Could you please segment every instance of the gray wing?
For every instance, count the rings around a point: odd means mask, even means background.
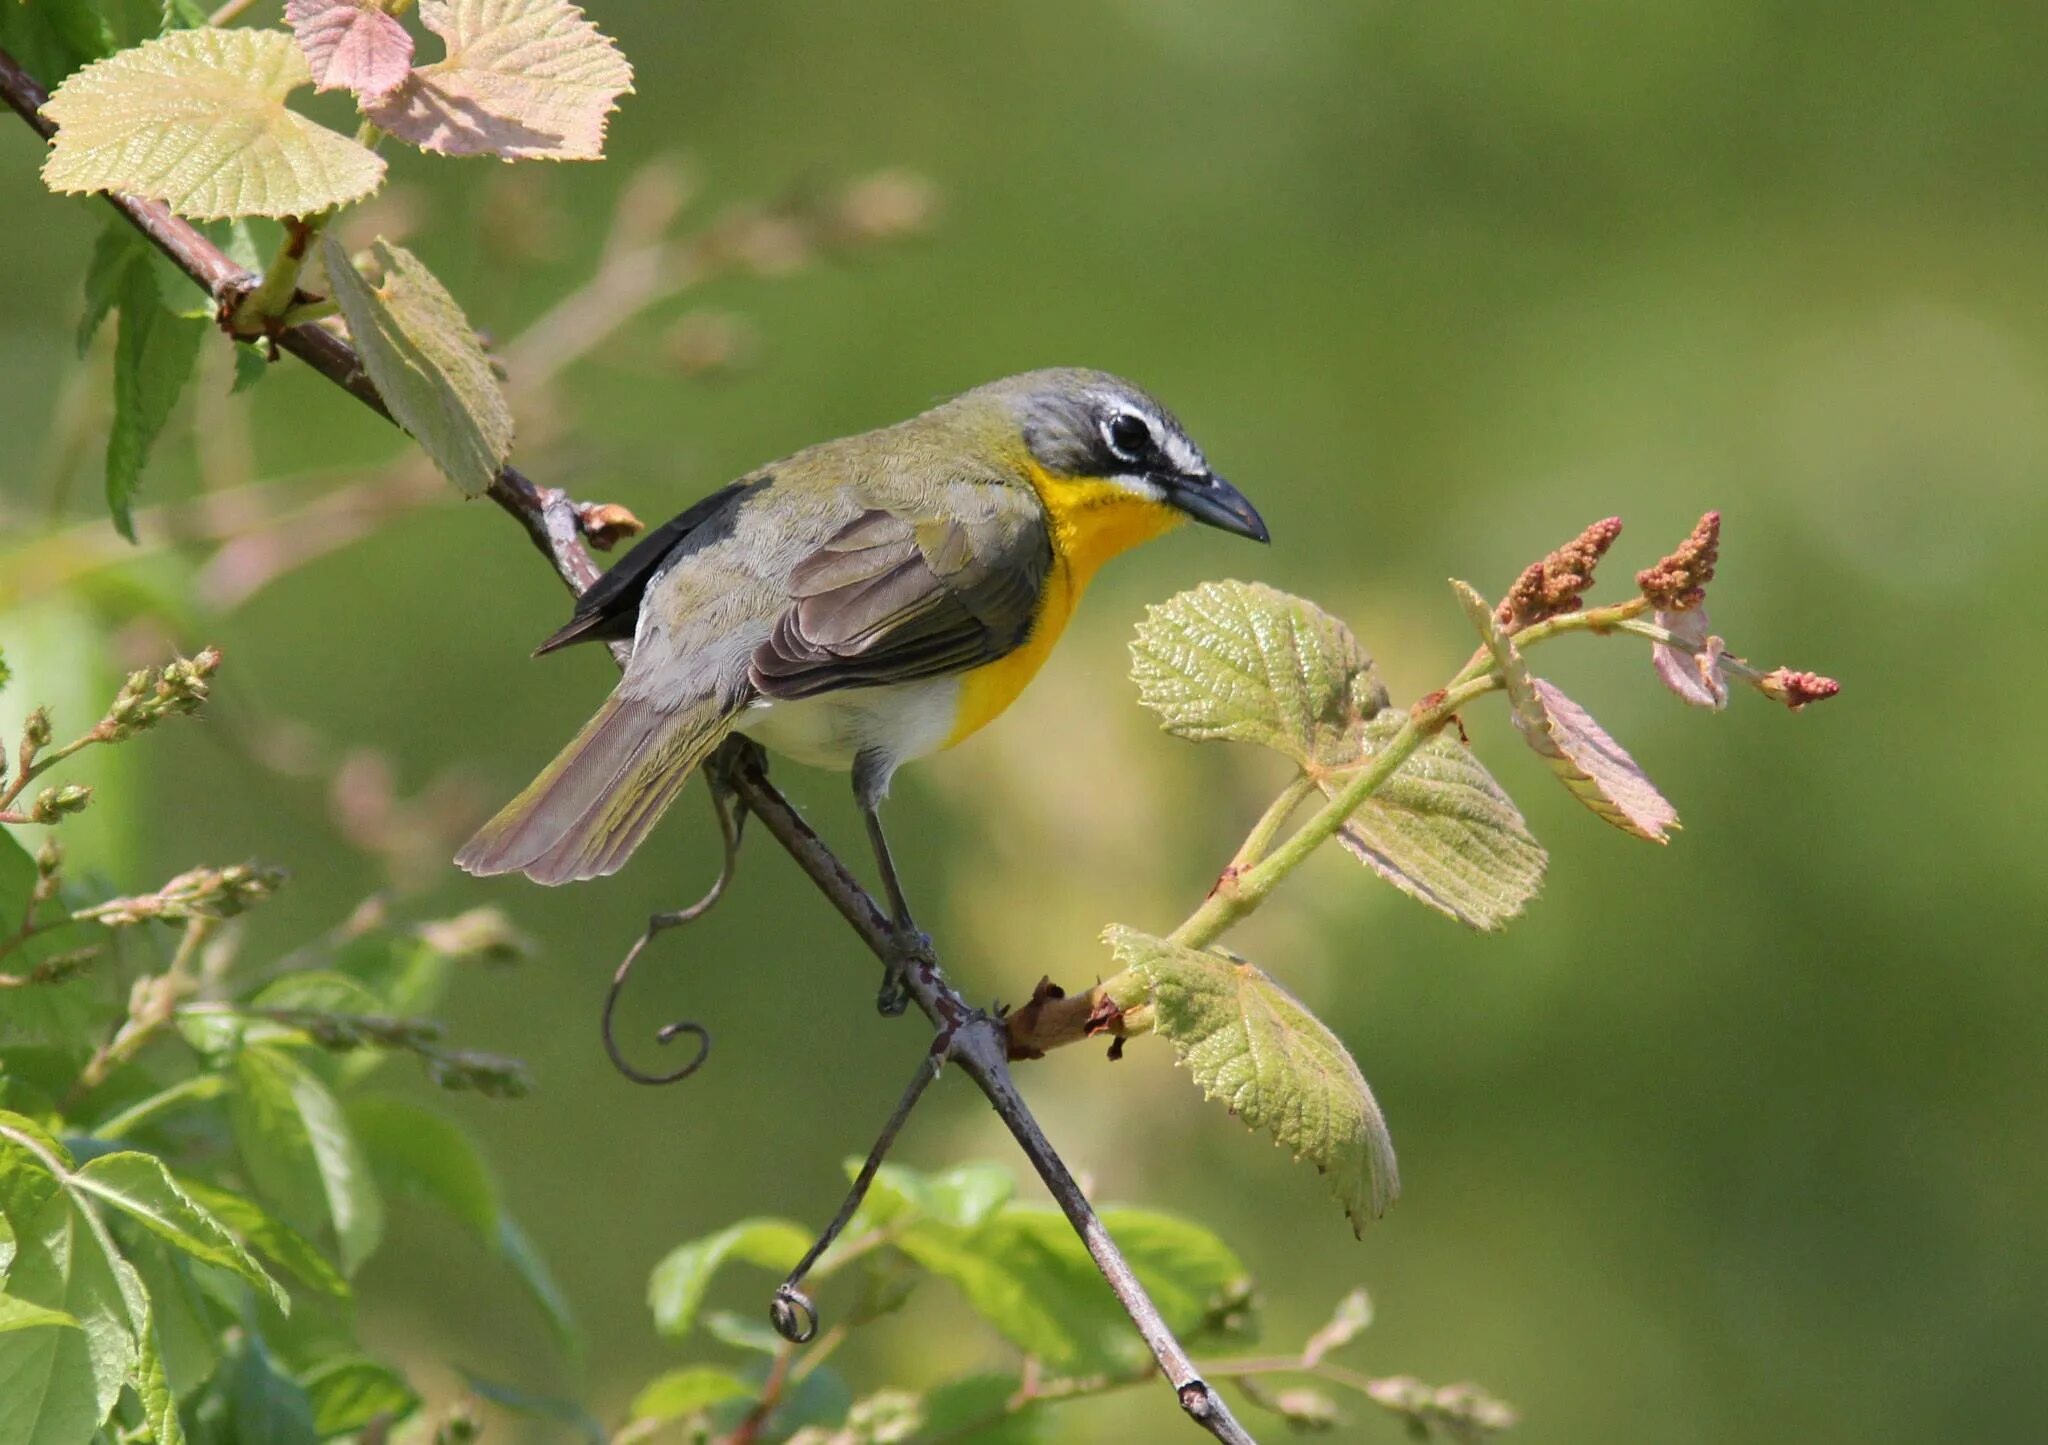
[[[796,565],[789,577],[790,605],[752,656],[750,676],[755,689],[771,699],[797,699],[839,689],[894,684],[967,670],[1002,657],[1026,640],[1054,558],[1040,512],[1007,507],[963,520],[916,518],[884,510],[865,511]]]

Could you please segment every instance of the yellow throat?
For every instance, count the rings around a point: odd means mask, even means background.
[[[1141,543],[1163,534],[1187,519],[1179,510],[1137,496],[1115,482],[1084,478],[1056,478],[1028,460],[1023,468],[1047,512],[1054,558],[1030,633],[1018,648],[996,661],[962,676],[954,727],[944,746],[956,745],[1004,711],[1033,678],[1056,643],[1089,581],[1103,562]]]

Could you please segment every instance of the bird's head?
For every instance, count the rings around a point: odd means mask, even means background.
[[[1088,484],[1091,493],[1126,494],[1135,502],[1167,508],[1192,520],[1261,542],[1270,541],[1267,525],[1243,493],[1212,471],[1203,454],[1169,410],[1141,388],[1108,373],[1073,368],[1025,373],[982,389],[983,394],[1004,404],[1032,464],[1054,482]]]

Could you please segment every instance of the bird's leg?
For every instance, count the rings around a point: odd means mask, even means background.
[[[900,945],[885,965],[885,975],[877,996],[877,1010],[885,1016],[898,1016],[907,1008],[906,964],[902,945],[927,946],[927,941],[914,922],[879,816],[879,802],[886,793],[892,762],[875,752],[863,752],[857,757],[852,775],[856,800],[862,812]]]

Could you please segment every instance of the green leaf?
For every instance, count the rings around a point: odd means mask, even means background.
[[[422,1404],[419,1396],[398,1372],[363,1355],[326,1358],[303,1376],[300,1382],[312,1407],[314,1431],[322,1440],[360,1430],[381,1416],[387,1427],[408,1418]]]
[[[728,1399],[752,1398],[755,1392],[751,1386],[729,1370],[711,1366],[693,1366],[666,1372],[653,1380],[636,1395],[630,1409],[633,1419],[663,1423],[688,1417]]]
[[[657,1265],[649,1280],[648,1300],[658,1328],[665,1334],[678,1337],[690,1330],[713,1276],[727,1259],[734,1258],[779,1273],[786,1273],[801,1257],[812,1241],[804,1227],[785,1219],[757,1218],[742,1221],[714,1234],[680,1245]]]
[[[70,1190],[54,1191],[33,1218],[17,1226],[17,1251],[7,1279],[9,1293],[27,1303],[63,1312],[78,1322],[81,1329],[23,1330],[0,1334],[0,1439],[11,1445],[82,1445],[106,1417],[138,1362],[136,1320],[130,1308],[141,1287],[96,1219]]]
[[[383,286],[373,289],[355,269],[345,251],[330,234],[322,241],[330,285],[371,380],[395,419],[420,443],[440,470],[468,496],[482,495],[511,451],[512,423],[509,409],[473,328],[453,298],[425,266],[404,249],[378,240],[372,250],[384,274]]]
[[[1050,1208],[1012,1203],[969,1231],[926,1220],[901,1235],[896,1246],[922,1266],[956,1285],[973,1308],[1015,1345],[1057,1370],[1075,1372],[1130,1362],[1142,1347],[1088,1252],[1062,1213]],[[1247,1283],[1243,1264],[1217,1236],[1200,1225],[1149,1210],[1111,1208],[1100,1211],[1103,1222],[1174,1331],[1187,1333],[1216,1318],[1227,1300],[1241,1298]]]
[[[145,1424],[155,1445],[184,1445],[185,1437],[175,1395],[170,1385],[154,1324],[154,1311],[140,1329],[138,1359],[132,1385],[143,1408]]]
[[[270,1445],[317,1445],[312,1405],[305,1390],[276,1366],[261,1342],[252,1334],[246,1336],[230,1367],[227,1382],[227,1394],[235,1441]]]
[[[1117,926],[1104,933],[1119,962],[1141,982],[1154,1012],[1153,1030],[1169,1040],[1207,1098],[1220,1099],[1249,1127],[1263,1130],[1325,1174],[1357,1233],[1398,1195],[1398,1176],[1389,1131],[1368,1086],[1342,1042],[1279,985],[1255,967],[1209,951],[1188,948]]]
[[[259,344],[238,343],[233,347],[233,361],[234,375],[230,390],[231,395],[241,394],[260,382],[269,372],[268,356]]]
[[[0,1333],[37,1328],[80,1328],[79,1322],[65,1311],[35,1305],[0,1291]]]
[[[261,1194],[275,1205],[286,1221],[304,1233],[317,1234],[331,1224],[343,1273],[351,1275],[382,1239],[383,1217],[382,1201],[340,1106],[323,1082],[299,1061],[281,1050],[261,1046],[248,1048],[236,1057],[237,1090],[230,1097],[230,1123],[243,1166]]]
[[[81,358],[85,355],[100,326],[117,305],[128,272],[133,266],[146,263],[148,244],[124,218],[116,217],[106,224],[97,238],[89,262],[84,284],[85,306],[76,335],[76,347]]]
[[[915,1217],[932,1218],[957,1228],[972,1229],[1014,1195],[1015,1179],[1006,1167],[989,1163],[971,1163],[937,1173],[926,1173],[887,1163],[878,1170],[862,1206],[862,1227],[849,1229],[847,1237],[857,1237],[871,1229]],[[843,1164],[849,1179],[856,1177],[866,1161],[854,1157]]]
[[[386,163],[363,145],[285,109],[285,96],[312,79],[305,60],[289,35],[271,29],[207,28],[173,32],[87,66],[60,85],[42,110],[59,127],[42,175],[50,190],[61,192],[121,191],[154,199],[195,220],[239,216],[310,216],[360,198],[379,188]]]
[[[255,1252],[292,1275],[302,1283],[332,1299],[346,1302],[352,1293],[345,1277],[302,1235],[266,1212],[260,1205],[246,1197],[187,1178],[178,1179],[179,1187],[213,1214]]]
[[[57,82],[81,66],[112,52],[119,42],[91,0],[37,0],[34,4],[0,3],[0,46],[45,84]]]
[[[179,1188],[161,1161],[142,1152],[124,1151],[92,1159],[72,1176],[71,1185],[129,1216],[192,1258],[224,1268],[266,1291],[281,1310],[289,1310],[289,1300],[282,1287],[263,1269],[219,1219]]]
[[[632,70],[615,45],[566,0],[422,0],[419,14],[424,25],[446,43],[447,58],[416,69],[388,94],[364,99],[364,114],[390,133],[426,150],[452,155],[492,154],[503,159],[600,159],[606,121],[619,96],[632,90]]]
[[[1347,820],[1337,836],[1346,849],[1403,892],[1451,918],[1478,929],[1497,930],[1518,914],[1540,887],[1547,860],[1515,806],[1463,742],[1441,732],[1428,740]],[[1391,712],[1366,722],[1359,734],[1362,759],[1368,759],[1399,731],[1405,719]],[[1318,777],[1318,785],[1332,798],[1341,792],[1353,771],[1349,769]]]
[[[534,1244],[510,1213],[501,1213],[497,1239],[498,1254],[512,1269],[530,1296],[545,1314],[562,1348],[574,1356],[581,1351],[583,1342],[569,1302]]]
[[[728,1310],[715,1310],[705,1313],[702,1319],[703,1328],[713,1339],[733,1347],[772,1357],[779,1354],[784,1344],[782,1337],[763,1319],[751,1315],[743,1316]]]
[[[405,1197],[444,1209],[472,1234],[487,1243],[495,1240],[499,1216],[497,1189],[470,1139],[458,1126],[436,1114],[399,1098],[371,1096],[351,1100],[345,1113],[382,1192],[388,1197]]]
[[[187,1398],[208,1380],[221,1356],[221,1327],[214,1318],[215,1310],[186,1261],[163,1246],[149,1241],[128,1254],[144,1285],[150,1300],[150,1329],[169,1390],[176,1399]]]
[[[146,264],[131,263],[124,272],[118,293],[120,313],[115,356],[115,406],[106,455],[107,503],[118,531],[133,541],[132,503],[145,462],[195,364],[204,324],[175,315],[165,306],[153,271]]]
[[[1195,741],[1223,739],[1260,744],[1283,753],[1310,771],[1356,756],[1350,740],[1357,724],[1386,708],[1388,695],[1367,652],[1343,623],[1308,601],[1260,584],[1225,581],[1207,583],[1148,609],[1132,643],[1133,671],[1142,703],[1160,714],[1164,730]]]

